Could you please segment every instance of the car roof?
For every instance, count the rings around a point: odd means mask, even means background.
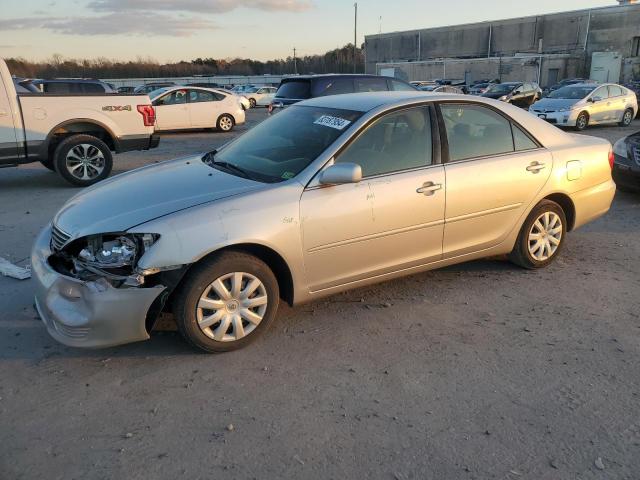
[[[459,94],[433,93],[425,91],[417,91],[387,91],[377,92],[355,93],[335,95],[321,96],[299,102],[297,105],[321,107],[367,112],[381,106],[387,106],[391,107],[396,104],[401,105],[409,101],[458,100],[464,99],[475,100],[479,97],[463,97]]]
[[[391,78],[393,77],[386,77],[378,75],[366,74],[318,74],[316,75],[301,75],[293,77],[289,77],[283,78],[282,82],[288,81],[303,80],[307,80],[319,78],[335,78],[339,77],[350,78]]]

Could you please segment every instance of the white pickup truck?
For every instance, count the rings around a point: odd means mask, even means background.
[[[17,94],[12,78],[4,60],[0,59],[0,167],[10,166],[39,161],[47,168],[56,172],[73,185],[87,186],[104,179],[110,174],[113,162],[112,153],[155,148],[159,142],[159,137],[154,133],[155,111],[147,95],[122,95],[112,94],[78,95],[25,93]]]

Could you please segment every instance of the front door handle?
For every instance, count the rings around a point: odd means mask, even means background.
[[[441,189],[442,188],[442,184],[437,184],[431,181],[428,181],[423,184],[420,188],[416,189],[416,193],[423,194],[427,196],[433,195],[436,191]]]
[[[537,162],[532,162],[528,167],[527,165],[526,170],[535,174],[547,167],[544,163],[542,163],[535,161]]]

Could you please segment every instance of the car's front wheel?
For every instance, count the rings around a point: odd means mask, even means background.
[[[250,98],[249,100],[250,106],[250,108],[255,108],[257,104],[256,100],[254,98]]]
[[[589,121],[589,116],[587,112],[581,112],[578,116],[576,120],[576,124],[575,126],[576,130],[581,131],[585,129],[588,125]]]
[[[524,268],[532,269],[545,267],[557,257],[563,245],[567,229],[566,215],[560,205],[550,200],[542,200],[532,211],[524,222],[515,245],[510,255],[510,261]]]
[[[279,300],[279,289],[276,277],[268,266],[261,260],[251,255],[240,252],[227,251],[212,257],[193,267],[186,278],[177,295],[174,305],[174,313],[179,330],[185,339],[194,346],[207,352],[225,352],[242,348],[266,331],[276,316]]]

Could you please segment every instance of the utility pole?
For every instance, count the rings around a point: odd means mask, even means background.
[[[294,46],[293,51],[294,69],[294,74],[298,75],[297,74],[297,60],[296,53],[296,49]]]
[[[358,7],[357,2],[354,2],[354,34],[353,57],[353,72],[356,73],[357,65],[357,9]]]

